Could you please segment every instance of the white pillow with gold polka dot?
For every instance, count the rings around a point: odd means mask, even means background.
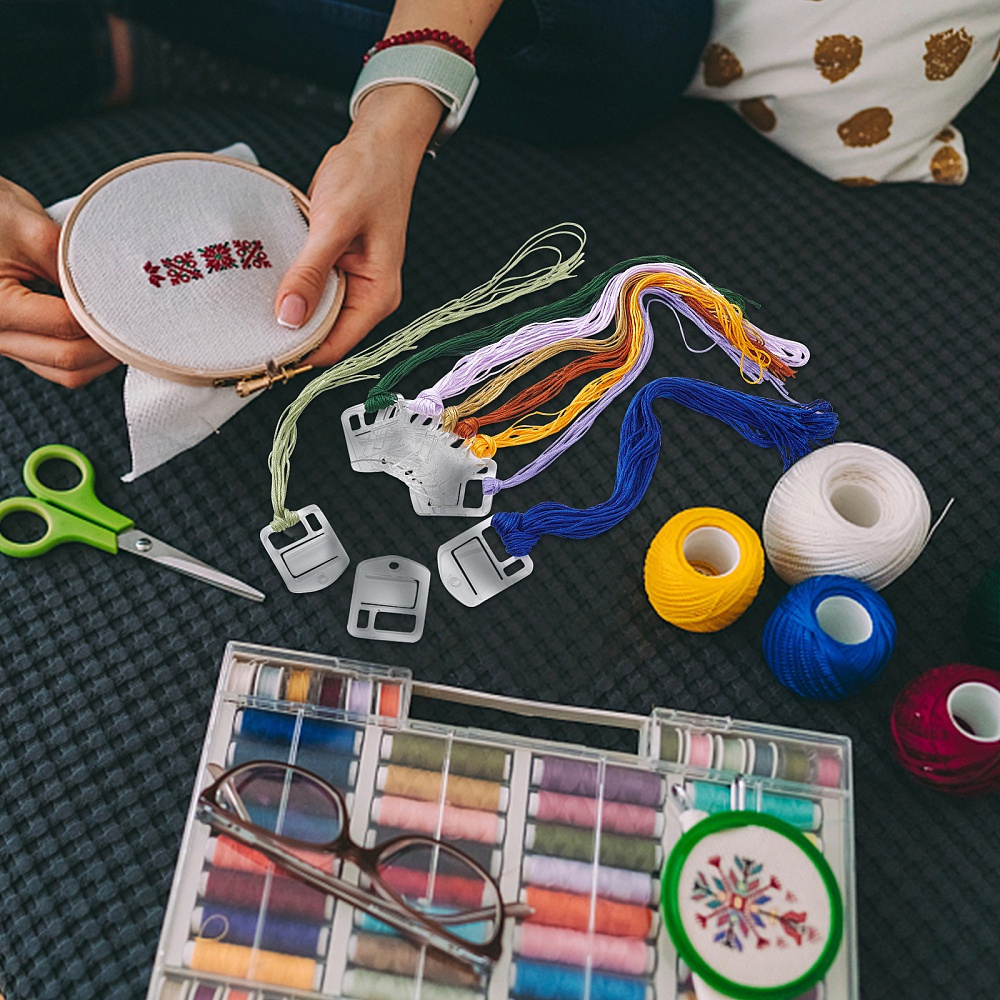
[[[949,3],[931,0],[717,0],[712,35],[687,95],[726,102],[769,139],[823,174],[848,186],[911,180],[961,185],[969,170],[963,138],[950,122],[991,76],[1000,57],[1000,1]]]

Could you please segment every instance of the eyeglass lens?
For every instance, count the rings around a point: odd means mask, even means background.
[[[496,935],[502,910],[502,904],[496,886],[465,858],[440,846],[416,842],[390,849],[379,857],[377,870],[384,884],[392,888],[411,909],[422,913],[438,922],[453,934],[474,944],[484,944]]]
[[[345,819],[341,800],[324,785],[307,775],[292,771],[280,765],[261,764],[241,771],[229,779],[219,799],[222,806],[238,812],[243,811],[249,821],[268,831],[318,846],[335,841],[344,829]]]
[[[496,936],[502,913],[502,903],[495,883],[464,856],[441,845],[411,839],[380,853],[375,866],[383,885],[392,889],[411,910],[424,914],[456,936],[475,944],[484,944]],[[317,846],[329,844],[341,835],[346,823],[342,802],[323,782],[279,764],[263,763],[241,769],[226,781],[218,798],[222,805],[265,830]],[[367,888],[377,892],[377,884]]]

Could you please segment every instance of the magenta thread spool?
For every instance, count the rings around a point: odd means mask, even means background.
[[[891,713],[891,728],[897,757],[902,766],[917,780],[931,787],[955,795],[975,795],[1000,790],[1000,672],[963,663],[953,663],[926,672],[906,685],[898,695]]]

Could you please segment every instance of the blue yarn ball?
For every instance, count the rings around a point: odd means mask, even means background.
[[[892,654],[896,637],[896,623],[886,601],[870,586],[852,578],[832,575],[823,575],[806,579],[793,587],[775,609],[765,626],[762,643],[765,659],[777,679],[788,688],[805,697],[827,700],[839,700],[855,694],[878,677]]]

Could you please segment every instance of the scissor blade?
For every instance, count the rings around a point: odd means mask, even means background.
[[[118,537],[118,546],[120,551],[126,551],[147,558],[184,574],[211,584],[227,591],[254,601],[263,601],[265,596],[262,592],[139,530],[131,529],[122,532]]]

